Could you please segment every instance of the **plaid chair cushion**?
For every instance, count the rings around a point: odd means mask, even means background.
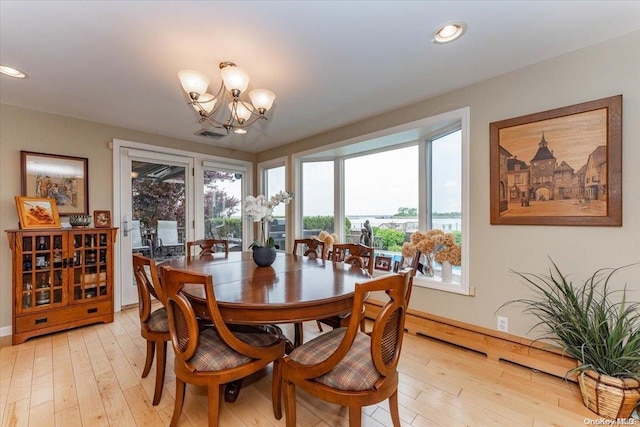
[[[215,329],[209,328],[200,333],[200,340],[199,345],[194,355],[189,361],[197,371],[216,371],[233,368],[250,362],[252,359],[235,351],[220,339]],[[256,346],[264,346],[274,343],[279,338],[270,334],[264,333],[234,333],[238,338],[246,343]]]
[[[371,341],[368,335],[358,332],[351,348],[343,360],[339,362],[333,370],[326,374],[317,378],[316,381],[336,389],[348,391],[359,391],[372,389],[380,376],[373,363],[370,349]],[[324,360],[332,354],[341,342],[347,328],[341,327],[322,335],[298,347],[290,353],[290,358],[299,363],[306,365],[316,364]]]
[[[168,318],[166,309],[164,307],[158,309],[154,311],[150,314],[149,319],[147,323],[151,331],[158,332],[169,332]]]

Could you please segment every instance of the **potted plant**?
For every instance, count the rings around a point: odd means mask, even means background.
[[[613,418],[629,418],[640,401],[640,303],[626,301],[626,287],[622,290],[611,289],[609,282],[615,273],[624,267],[599,269],[582,284],[575,284],[562,274],[552,259],[548,276],[530,273],[512,272],[519,276],[534,292],[534,297],[509,301],[502,306],[517,303],[525,305],[524,313],[532,314],[538,321],[533,328],[540,327],[546,332],[539,340],[549,341],[560,346],[565,353],[577,360],[578,366],[567,373],[576,372],[584,403],[589,409],[604,417]]]
[[[269,225],[273,220],[273,209],[281,203],[288,204],[293,198],[293,193],[281,191],[268,199],[264,195],[252,196],[248,196],[245,201],[244,210],[246,216],[254,222],[258,224],[258,237],[249,247],[253,252],[254,262],[259,266],[270,266],[274,261],[276,257],[276,251],[279,247],[271,236],[269,236]]]

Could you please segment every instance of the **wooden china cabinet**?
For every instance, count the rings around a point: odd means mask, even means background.
[[[13,310],[12,341],[14,345],[21,343],[29,338],[74,327],[101,322],[112,322],[114,318],[113,271],[114,245],[118,228],[73,228],[68,229],[7,230],[12,256]]]

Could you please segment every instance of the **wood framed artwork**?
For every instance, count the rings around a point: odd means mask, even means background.
[[[34,229],[61,228],[61,224],[55,199],[49,198],[17,196],[15,198],[19,219],[20,229]]]
[[[374,268],[378,270],[389,271],[391,270],[392,264],[392,258],[390,257],[385,256],[381,255],[379,255],[375,257],[375,263]]]
[[[111,216],[110,211],[106,210],[95,210],[93,213],[93,219],[95,228],[102,228],[111,227]]]
[[[593,101],[490,123],[490,202],[491,224],[549,225],[602,226],[622,226],[622,94]]]
[[[51,198],[56,199],[59,215],[81,214],[85,215],[89,214],[88,201],[88,159],[84,158],[32,152],[21,151],[21,195],[30,197]]]

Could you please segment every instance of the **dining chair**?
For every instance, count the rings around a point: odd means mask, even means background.
[[[219,311],[215,296],[212,276],[188,272],[164,266],[161,273],[167,297],[167,307],[170,334],[175,355],[174,364],[176,380],[175,404],[170,426],[176,426],[184,403],[186,383],[208,387],[208,426],[218,426],[220,386],[245,377],[262,369],[270,363],[281,358],[284,354],[285,341],[282,336],[268,333],[232,332],[225,323]],[[182,291],[186,284],[202,287],[207,301],[207,315],[215,327],[202,330],[198,327],[198,320],[191,304]],[[274,382],[272,386],[272,397],[280,390]]]
[[[178,222],[171,220],[157,220],[157,242],[158,248],[165,256],[171,251],[174,255],[176,251],[182,251],[184,248],[184,243],[180,241],[178,233]]]
[[[194,256],[192,248],[196,251],[200,249],[196,256],[203,256],[201,255],[216,253],[217,246],[221,246],[225,253],[225,257],[229,255],[229,241],[226,239],[199,239],[201,240],[190,241],[186,243],[186,250],[187,256],[190,260]]]
[[[374,248],[372,247],[361,244],[347,243],[337,243],[333,245],[331,261],[343,262],[358,266],[361,268],[368,270],[369,274],[373,276],[374,260]]]
[[[345,243],[343,244],[334,244],[331,256],[331,261],[348,263],[366,270],[373,276],[374,256],[374,248],[360,244]],[[323,332],[322,324],[326,324],[334,329],[347,324],[350,312],[317,320],[318,329]],[[361,330],[364,331],[365,323],[363,317],[361,326]]]
[[[370,333],[361,332],[358,316],[352,316],[347,327],[341,327],[308,341],[274,364],[274,384],[278,387],[273,400],[274,412],[277,419],[282,417],[281,399],[283,393],[287,427],[296,427],[296,387],[300,387],[314,397],[349,408],[349,427],[360,426],[362,408],[388,399],[393,427],[400,427],[398,404],[398,388],[399,376],[397,368],[402,346],[406,309],[405,290],[411,275],[411,270],[407,269],[398,274],[393,273],[356,284],[352,312],[363,312],[366,296],[372,292],[385,292],[389,299],[377,315]]]
[[[294,239],[293,255],[301,255],[316,259],[325,259],[325,246],[324,242],[314,237],[298,239]],[[303,322],[298,322],[294,324],[294,348],[303,343]]]
[[[158,279],[155,261],[140,254],[133,254],[133,269],[138,291],[141,334],[147,343],[146,359],[141,378],[146,378],[149,373],[156,353],[156,376],[153,405],[157,405],[161,399],[165,376],[167,343],[170,339],[167,311],[164,306],[166,301],[164,292]],[[163,307],[152,311],[152,296],[162,303]]]
[[[317,238],[313,237],[308,238],[298,239],[294,239],[293,255],[299,255],[323,259],[326,259],[325,243]]]

